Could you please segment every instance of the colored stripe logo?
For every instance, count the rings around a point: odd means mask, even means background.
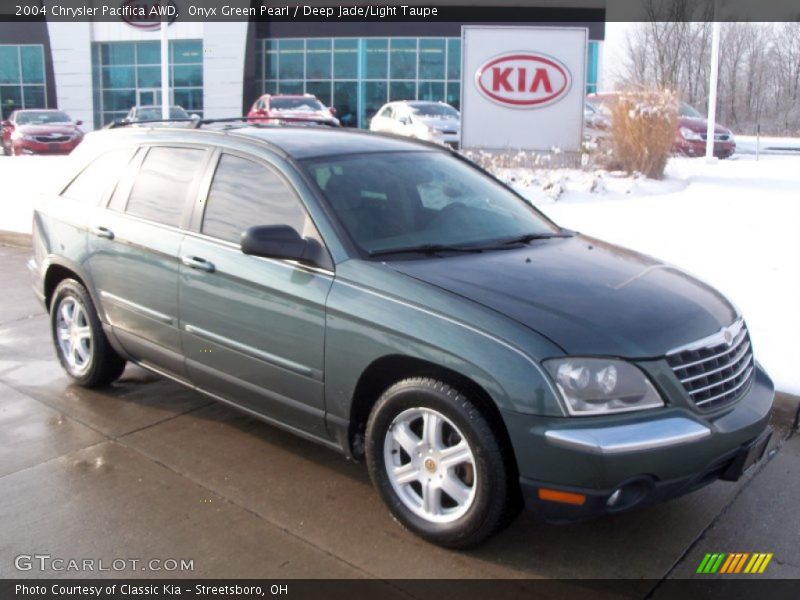
[[[747,574],[760,574],[764,572],[767,566],[773,557],[773,553],[707,553],[704,557],[697,569],[696,573],[701,574],[738,574],[742,573]]]

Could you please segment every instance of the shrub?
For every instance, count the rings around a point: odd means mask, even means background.
[[[651,178],[661,179],[674,144],[678,122],[678,103],[675,94],[669,91],[659,91],[643,92],[620,92],[610,104],[611,122],[611,144],[613,160],[620,168],[630,173],[639,172]]]

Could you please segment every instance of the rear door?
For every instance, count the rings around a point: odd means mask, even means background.
[[[89,245],[91,275],[107,318],[121,344],[134,358],[178,376],[183,376],[184,368],[178,322],[178,279],[179,251],[191,214],[192,202],[196,197],[200,179],[210,154],[205,148],[175,144],[168,146],[149,146],[140,149],[127,176],[118,185],[107,206],[97,212],[90,226]]]
[[[325,318],[325,303],[333,278],[333,272],[304,266],[292,261],[261,258],[242,254],[239,244],[242,231],[254,225],[290,225],[302,235],[322,241],[302,202],[278,165],[243,154],[224,151],[218,154],[206,200],[198,204],[195,232],[187,235],[181,249],[180,308],[182,336],[188,374],[203,389],[301,431],[325,438],[323,378]]]

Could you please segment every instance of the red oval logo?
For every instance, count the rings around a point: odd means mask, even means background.
[[[571,75],[567,67],[554,58],[532,53],[514,52],[490,59],[479,68],[475,75],[475,82],[478,89],[485,97],[494,102],[518,108],[539,107],[559,101],[569,91],[571,84]]]
[[[162,18],[166,18],[169,25],[176,21],[178,15],[177,6],[173,0],[156,0],[149,2],[146,0],[125,0],[120,7],[122,12],[121,19],[129,25],[138,29],[153,31],[160,29]]]

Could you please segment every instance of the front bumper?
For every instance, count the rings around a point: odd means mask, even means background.
[[[774,395],[773,383],[758,365],[754,379],[745,395],[734,404],[711,415],[704,415],[685,406],[676,406],[613,417],[573,418],[550,418],[517,415],[505,418],[516,454],[523,496],[527,506],[547,521],[575,521],[655,503],[687,493],[718,479],[737,479],[747,459],[762,452]],[[609,499],[617,489],[623,489],[616,503],[609,504]],[[542,499],[540,490],[556,491],[549,499]]]
[[[688,141],[680,138],[675,145],[675,151],[686,156],[694,157],[699,156],[705,156],[706,148],[706,141]],[[735,153],[736,145],[734,140],[726,140],[724,141],[715,141],[714,145],[713,156],[720,158],[727,158]]]
[[[14,140],[11,145],[12,154],[17,156],[26,155],[39,155],[50,154],[55,155],[68,154],[78,146],[83,138],[76,138],[71,140],[62,142],[43,142],[20,139]]]

